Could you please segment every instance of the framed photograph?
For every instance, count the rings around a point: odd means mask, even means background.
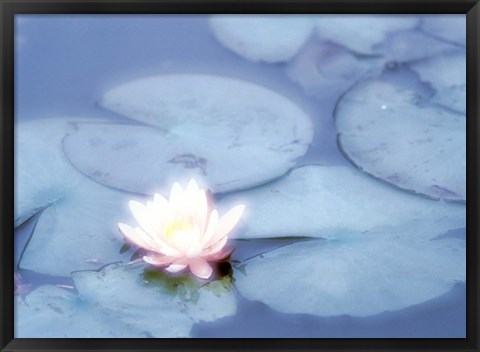
[[[1,309],[0,351],[140,351],[145,350],[238,351],[282,350],[339,351],[479,351],[478,300],[478,242],[479,60],[480,6],[477,1],[300,1],[98,1],[46,1],[0,0],[1,18]]]

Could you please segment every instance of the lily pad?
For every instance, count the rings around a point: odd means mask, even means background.
[[[422,30],[430,35],[456,44],[466,46],[466,14],[450,15],[441,14],[443,15],[435,14],[437,15],[425,16],[422,22]]]
[[[144,265],[130,265],[112,264],[97,272],[87,271],[73,273],[73,277],[81,299],[88,305],[93,306],[111,319],[132,326],[137,330],[147,332],[150,337],[188,337],[192,326],[199,321],[213,321],[236,313],[236,300],[229,277],[208,283],[198,282],[189,276],[171,277],[156,271],[145,271]]]
[[[334,43],[339,44],[357,53],[371,55],[377,55],[382,53],[375,47],[380,44],[387,38],[388,34],[396,31],[414,28],[418,25],[419,20],[416,16],[402,15],[343,15],[323,15],[318,17],[316,21],[316,28],[318,37],[323,40],[328,40]]]
[[[430,84],[436,91],[432,99],[432,101],[438,104],[451,109],[457,111],[463,115],[466,113],[466,55],[465,50],[453,52],[447,55],[441,55],[414,63],[410,66],[414,71],[418,73],[422,81]]]
[[[140,198],[110,189],[85,178],[77,187],[43,212],[38,221],[20,262],[20,268],[57,276],[68,276],[72,271],[81,270],[95,269],[111,262],[129,259],[130,253],[119,254],[120,249],[124,241],[117,228],[117,223],[133,218],[128,208],[129,200]]]
[[[389,34],[385,41],[376,48],[384,54],[385,59],[398,62],[408,62],[421,59],[429,58],[446,53],[457,48],[453,45],[437,39],[430,36],[417,29],[409,29],[407,30],[399,31]]]
[[[458,114],[428,103],[422,103],[414,91],[394,85],[380,79],[373,79],[361,83],[345,94],[339,102],[335,113],[339,145],[350,161],[364,171],[384,181],[401,188],[433,198],[465,202],[466,195],[466,121]]]
[[[246,205],[242,226],[233,234],[237,238],[256,238],[302,236],[329,238],[340,238],[349,232],[387,231],[408,224],[431,228],[452,228],[465,226],[465,205],[441,202],[414,196],[385,184],[350,167],[340,166],[331,167],[321,166],[304,166],[294,170],[288,175],[263,187],[227,196],[218,205],[226,209],[238,202]]]
[[[71,271],[83,269],[95,269],[110,262],[128,258],[128,254],[120,255],[119,250],[123,241],[116,227],[118,222],[132,218],[127,204],[134,196],[105,187],[92,181],[77,171],[63,154],[61,141],[65,134],[74,129],[75,123],[66,119],[43,119],[35,121],[16,124],[16,131],[16,172],[15,197],[16,209],[16,220],[24,219],[40,209],[47,208],[39,217],[27,246],[20,260],[20,268],[51,275],[68,276]]]
[[[137,337],[146,337],[141,331],[137,331],[131,326],[126,325],[116,320],[112,320],[98,311],[95,307],[82,302],[74,292],[49,285],[44,285],[31,292],[24,299],[16,296],[15,307],[15,338],[114,338]]]
[[[404,308],[435,298],[449,291],[458,282],[465,281],[465,241],[454,239],[430,240],[426,233],[433,237],[432,232],[423,228],[417,232],[395,233],[386,233],[347,237],[335,241],[321,240],[302,242],[284,247],[248,261],[244,273],[236,273],[236,287],[247,299],[263,302],[275,310],[285,313],[302,313],[323,316],[336,316],[341,315],[366,316]]]
[[[268,89],[248,82],[222,77],[203,75],[164,75],[131,82],[110,91],[103,97],[102,105],[129,118],[157,127],[156,131],[129,126],[99,126],[106,135],[94,126],[83,126],[66,140],[65,151],[77,168],[98,182],[132,192],[145,193],[167,176],[179,177],[191,171],[193,175],[202,176],[214,192],[221,193],[252,187],[278,177],[294,166],[297,158],[305,154],[313,136],[312,123],[304,111],[288,99]],[[112,153],[109,164],[95,153]],[[134,163],[142,169],[131,168],[128,163]],[[108,171],[109,166],[116,169],[114,175]],[[139,161],[132,160],[131,156],[142,157]]]
[[[242,57],[252,61],[262,61],[270,63],[284,62],[290,60],[307,40],[311,33],[313,28],[313,20],[309,16],[275,15],[220,15],[210,17],[210,26],[215,36],[220,42],[224,46]]]
[[[14,214],[14,220],[15,226],[20,225],[40,210],[54,203],[63,197],[65,193],[74,188],[84,177],[73,168],[63,154],[59,143],[70,127],[66,119],[39,119],[15,124],[15,134],[14,138],[15,146],[14,166],[15,176],[14,195],[15,199]]]

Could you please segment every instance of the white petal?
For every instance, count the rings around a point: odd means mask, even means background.
[[[217,253],[222,250],[225,246],[228,240],[228,236],[225,236],[216,243],[210,247],[204,250],[204,251],[202,254],[202,256],[208,256],[213,255]]]
[[[169,202],[171,206],[174,206],[176,204],[183,194],[183,189],[178,183],[174,183],[171,190],[169,198]]]
[[[205,233],[205,228],[207,224],[208,210],[208,204],[206,194],[204,190],[199,190],[197,197],[195,213],[194,217],[196,222],[200,229],[201,233]]]
[[[211,239],[207,242],[207,246],[213,245],[220,240],[230,232],[237,224],[241,218],[243,214],[245,209],[245,205],[237,205],[220,218],[219,222],[214,234]]]
[[[203,237],[202,240],[202,244],[207,244],[210,240],[214,234],[218,224],[219,220],[219,216],[218,212],[215,208],[210,214],[210,218]]]
[[[128,225],[119,222],[118,227],[120,231],[127,239],[138,247],[147,249],[152,251],[156,251],[157,249],[149,236],[147,235],[139,228],[135,229]]]
[[[134,216],[138,223],[147,234],[148,235],[153,239],[155,239],[155,231],[150,221],[147,210],[146,206],[136,201],[130,201],[129,204],[130,209],[133,215]]]

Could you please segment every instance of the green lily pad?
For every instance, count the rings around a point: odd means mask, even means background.
[[[438,106],[422,102],[414,91],[397,86],[379,79],[373,79],[360,83],[342,97],[339,102],[335,113],[339,145],[350,161],[362,170],[384,181],[401,188],[433,198],[464,202],[466,197],[466,120],[457,114]]]
[[[465,226],[465,205],[441,202],[415,196],[387,185],[350,167],[304,166],[294,170],[288,175],[263,187],[230,195],[221,200],[218,207],[227,209],[238,202],[246,205],[242,226],[232,235],[236,238],[257,238],[303,236],[329,238],[341,238],[345,233],[390,230],[395,229],[408,223],[417,226],[422,225],[429,228],[452,228]]]
[[[336,316],[341,315],[364,316],[372,315],[387,311],[398,310],[435,298],[448,291],[458,282],[464,281],[466,273],[465,252],[465,240],[455,239],[431,240],[434,236],[432,231],[420,227],[415,231],[346,236],[340,240],[320,240],[301,242],[280,248],[248,261],[245,268],[245,274],[237,273],[236,286],[242,295],[248,299],[262,302],[275,310],[285,313],[301,313],[322,316]]]

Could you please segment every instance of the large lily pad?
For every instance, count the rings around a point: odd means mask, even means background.
[[[457,282],[465,280],[465,240],[454,239],[431,240],[427,234],[433,237],[428,228],[411,232],[386,233],[347,237],[340,240],[316,240],[289,245],[252,259],[246,263],[245,274],[238,272],[236,276],[236,286],[247,299],[259,301],[280,312],[287,313],[303,313],[321,316],[335,316],[340,315],[365,316],[393,310],[397,310],[435,298],[449,291]]]
[[[124,241],[117,228],[118,223],[124,221],[134,221],[128,207],[128,201],[137,198],[130,195],[110,189],[85,178],[80,184],[43,212],[38,221],[20,262],[20,268],[58,276],[68,276],[72,271],[79,270],[95,269],[108,263],[120,260],[128,260],[130,253],[119,254],[119,251]]]
[[[246,208],[243,218],[244,224],[236,233],[236,238],[251,238],[303,236],[330,238],[339,238],[350,232],[386,231],[410,224],[415,227],[420,225],[430,228],[455,228],[465,226],[465,205],[435,201],[415,196],[380,182],[350,167],[305,166],[294,170],[287,176],[263,187],[231,195],[223,199],[218,205],[227,209],[237,202],[245,204]]]
[[[101,313],[96,308],[81,301],[76,294],[68,290],[49,285],[44,285],[31,292],[24,298],[16,297],[15,306],[15,338],[114,338],[137,337],[146,337],[143,333],[117,320],[113,320]]]
[[[204,321],[208,322],[236,313],[236,301],[232,288],[231,278],[227,277],[205,284],[184,276],[173,278],[149,269],[144,271],[144,265],[128,265],[112,264],[99,271],[91,271],[77,272],[72,274],[79,293],[48,285],[42,286],[30,293],[23,299],[18,297],[15,304],[16,324],[15,331],[16,337],[26,338],[130,338],[153,337],[188,337],[192,326],[197,322]]]
[[[69,122],[65,119],[59,119],[52,118],[34,120],[15,124],[15,157],[14,162],[15,174],[14,197],[15,195],[14,217],[15,226],[18,226],[37,212],[60,199],[70,190],[76,186],[84,177],[73,168],[63,154],[59,143],[69,129]]]
[[[24,219],[39,209],[48,207],[40,216],[20,262],[21,268],[52,275],[66,276],[75,270],[97,268],[107,263],[125,258],[129,254],[119,255],[119,249],[123,242],[122,238],[117,229],[117,223],[132,218],[127,203],[133,196],[99,185],[76,171],[62,152],[62,139],[66,133],[74,129],[75,123],[66,119],[44,119],[41,120],[17,124],[16,129],[16,170],[15,196],[16,212],[16,220]]]
[[[103,131],[109,131],[108,136],[96,131],[97,126],[83,127],[66,141],[66,152],[76,167],[97,181],[117,188],[143,193],[155,186],[166,176],[174,175],[179,177],[190,171],[195,175],[203,176],[212,190],[219,193],[252,187],[278,177],[295,165],[295,160],[305,153],[313,137],[312,122],[302,109],[286,98],[268,89],[248,82],[222,77],[203,75],[164,75],[138,80],[118,87],[106,93],[102,100],[102,105],[129,118],[158,127],[157,133],[146,129],[110,126],[102,127]],[[111,153],[115,164],[125,159],[125,166],[109,165],[99,157],[91,157],[91,153]],[[127,164],[135,162],[141,168],[133,171]],[[142,160],[134,161],[130,157],[142,155]],[[116,167],[114,175],[108,172],[108,167]],[[155,172],[154,183],[150,177]]]
[[[441,107],[429,104],[421,104],[415,92],[381,80],[369,80],[359,84],[342,97],[338,104],[335,115],[339,136],[339,145],[348,158],[362,170],[382,180],[404,189],[438,199],[457,201],[465,201],[466,193],[466,122],[464,118]]]
[[[452,43],[465,46],[466,44],[466,14],[448,15],[443,14],[441,15],[436,14],[436,15],[425,16],[423,19],[421,29],[425,32],[434,37],[448,41]]]
[[[189,276],[171,277],[154,270],[144,270],[144,265],[128,265],[112,264],[97,272],[89,271],[73,273],[73,277],[81,299],[89,305],[93,306],[114,321],[119,321],[132,326],[137,330],[147,332],[150,337],[187,337],[193,324],[200,321],[211,321],[236,314],[236,301],[230,276],[208,283],[198,282]]]
[[[253,61],[262,61],[271,63],[284,62],[290,60],[297,52],[311,34],[313,27],[313,19],[307,16],[277,15],[219,15],[210,17],[210,26],[217,39],[226,47],[240,56]]]
[[[410,67],[418,73],[422,81],[430,84],[436,91],[432,99],[432,101],[438,104],[451,109],[457,111],[463,115],[466,113],[466,57],[465,48],[461,51],[456,51],[446,55],[441,55],[414,63]]]

